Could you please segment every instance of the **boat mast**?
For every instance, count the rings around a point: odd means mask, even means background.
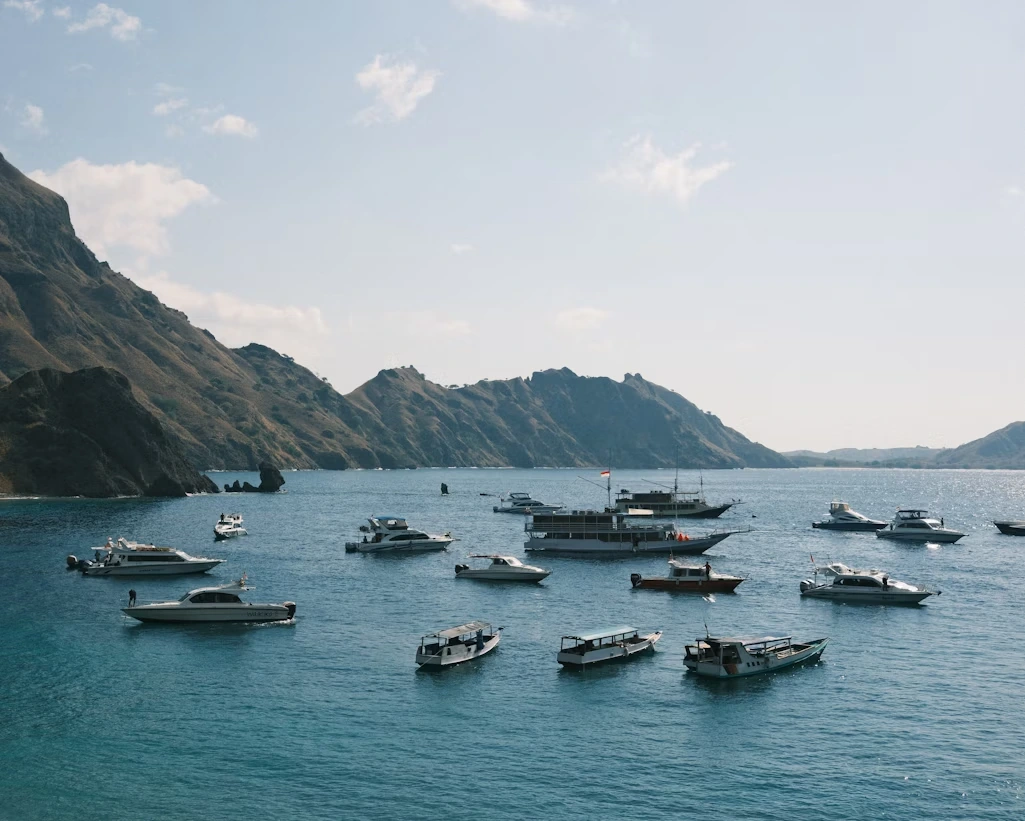
[[[612,451],[610,447],[609,454],[609,458],[608,463],[609,465],[607,479],[607,509],[612,509],[611,500],[611,463]]]

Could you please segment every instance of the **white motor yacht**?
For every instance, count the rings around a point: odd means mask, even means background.
[[[215,540],[224,540],[244,535],[248,535],[247,531],[243,526],[243,519],[242,514],[222,514],[214,527],[214,534]]]
[[[508,513],[524,515],[543,514],[549,514],[563,509],[563,505],[556,505],[546,504],[532,498],[529,493],[513,492],[502,498],[500,506],[494,506],[493,511],[497,513]]]
[[[68,568],[80,570],[83,574],[91,576],[120,576],[179,575],[206,572],[222,563],[223,559],[195,557],[175,548],[132,542],[120,537],[115,544],[110,538],[104,546],[95,550],[94,560],[80,560],[72,555],[67,557]]]
[[[270,603],[243,602],[238,592],[251,590],[244,577],[235,582],[219,586],[199,588],[188,592],[180,600],[134,604],[121,609],[125,614],[143,622],[191,623],[205,622],[230,623],[288,621],[295,616],[296,602]]]
[[[807,661],[818,660],[825,648],[829,638],[823,638],[805,642],[794,642],[791,637],[727,638],[715,638],[707,636],[692,645],[686,645],[683,663],[689,670],[699,675],[716,678],[737,678],[766,673],[792,666]]]
[[[813,528],[839,531],[862,532],[878,531],[886,526],[886,522],[869,518],[851,509],[847,502],[833,501],[830,505],[829,518],[812,523]]]
[[[416,664],[423,668],[442,668],[470,661],[486,654],[497,647],[500,642],[502,627],[494,628],[490,623],[482,621],[473,621],[468,623],[429,634],[423,637],[416,653]]]
[[[560,651],[557,656],[557,662],[567,667],[582,669],[599,663],[629,659],[654,648],[654,644],[662,637],[662,631],[656,631],[642,636],[636,628],[624,626],[575,635],[562,636]]]
[[[455,569],[456,577],[461,578],[493,581],[539,582],[549,576],[551,571],[543,568],[524,564],[517,558],[512,556],[492,554],[470,554],[469,559],[491,559],[490,564],[481,568],[475,568],[465,564],[457,564]]]
[[[966,535],[952,528],[946,528],[943,518],[937,519],[930,515],[928,511],[921,509],[903,509],[897,511],[894,520],[883,529],[876,532],[877,537],[894,540],[919,542],[954,543]]]
[[[805,597],[832,600],[848,603],[916,605],[932,595],[932,591],[890,578],[885,572],[878,570],[863,570],[853,569],[841,563],[832,563],[823,568],[815,568],[814,578],[803,580],[800,584],[801,595]],[[832,581],[820,582],[818,577],[820,573]],[[942,591],[936,591],[937,596]]]
[[[443,535],[432,535],[409,527],[404,517],[383,515],[368,518],[369,525],[362,525],[359,530],[364,534],[360,542],[346,542],[345,548],[347,552],[378,553],[393,552],[424,552],[445,550],[454,540],[449,532]]]

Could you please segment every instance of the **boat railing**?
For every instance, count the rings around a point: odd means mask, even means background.
[[[524,530],[529,533],[551,533],[596,534],[669,531],[673,526],[666,524],[639,524],[631,522],[583,523],[576,523],[564,522],[539,524],[533,521],[524,524]]]

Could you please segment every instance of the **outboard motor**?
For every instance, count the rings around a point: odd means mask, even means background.
[[[72,555],[68,555],[66,560],[67,564],[67,569],[72,570],[77,569],[79,561],[76,556]]]
[[[632,573],[630,577],[631,583],[634,588],[638,587],[641,582],[642,578],[640,574],[636,573]]]
[[[457,564],[455,567],[455,571],[456,575],[457,575],[464,571],[469,569],[469,566],[465,564]]]
[[[814,582],[812,580],[807,579],[800,581],[800,590],[802,593],[814,586]]]
[[[290,619],[294,617],[296,610],[296,602],[285,602],[289,618]]]

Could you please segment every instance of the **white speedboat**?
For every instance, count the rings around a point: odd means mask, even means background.
[[[966,535],[954,529],[946,528],[943,518],[937,519],[922,509],[903,509],[897,511],[894,520],[883,529],[876,532],[877,537],[894,540],[919,542],[954,543]]]
[[[94,560],[80,560],[72,555],[67,557],[68,566],[90,576],[122,576],[179,575],[206,572],[222,563],[223,559],[195,557],[175,548],[132,542],[119,537],[115,545],[109,538],[105,546],[95,549]]]
[[[830,505],[829,518],[812,523],[813,528],[839,531],[862,532],[878,531],[886,526],[886,522],[869,518],[851,509],[847,502],[833,501]]]
[[[368,519],[369,525],[361,525],[362,540],[358,542],[346,542],[345,547],[347,552],[377,553],[394,552],[424,552],[445,550],[454,540],[449,533],[442,535],[432,535],[409,527],[404,517],[396,516],[375,516]]]
[[[134,604],[121,609],[125,614],[143,622],[191,623],[207,622],[227,623],[288,621],[295,616],[296,602],[270,603],[243,602],[238,592],[251,590],[244,577],[238,581],[219,586],[199,588],[188,592],[180,600]]]
[[[1017,520],[1000,520],[993,523],[1003,535],[1025,536],[1025,521]]]
[[[794,642],[791,637],[727,638],[715,638],[707,636],[694,644],[686,646],[683,664],[689,670],[699,675],[716,678],[738,678],[780,670],[803,662],[818,660],[825,648],[829,638],[816,639],[808,642]]]
[[[524,515],[543,514],[552,513],[562,509],[563,505],[551,505],[535,500],[527,493],[514,492],[501,499],[501,505],[492,507],[495,513],[508,513]]]
[[[800,584],[801,595],[805,597],[831,600],[849,603],[915,605],[932,595],[932,591],[890,578],[888,574],[878,570],[857,570],[840,563],[832,563],[823,568],[815,568],[814,578],[803,580]],[[832,580],[820,582],[818,578],[820,573]],[[937,596],[942,591],[936,591]]]
[[[442,668],[470,661],[486,654],[497,647],[500,641],[502,627],[494,628],[490,623],[482,621],[473,621],[468,623],[429,634],[423,637],[416,653],[416,664],[423,668]]]
[[[648,650],[653,650],[654,645],[663,635],[662,631],[657,631],[643,635],[635,628],[627,626],[613,628],[575,635],[562,636],[557,662],[567,667],[584,668],[600,663],[623,660],[632,658]]]
[[[224,540],[240,536],[247,535],[247,531],[243,526],[243,518],[241,514],[221,514],[219,520],[215,523],[214,530],[214,534],[215,540]]]
[[[481,568],[475,568],[465,564],[457,564],[455,570],[457,578],[497,581],[540,582],[552,572],[543,568],[524,564],[517,558],[512,556],[492,554],[470,554],[469,559],[491,559],[490,564]]]

